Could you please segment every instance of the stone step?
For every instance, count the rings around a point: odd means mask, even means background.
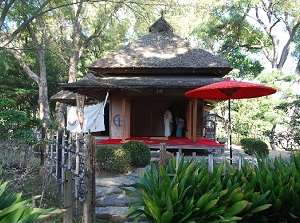
[[[134,198],[127,196],[124,188],[129,187],[134,185],[136,181],[135,180],[141,170],[143,172],[143,168],[138,169],[130,175],[123,176],[109,177],[96,177],[96,201],[95,206],[96,222],[115,223],[132,223],[134,219],[125,218],[125,214],[127,211],[131,203],[134,202]]]
[[[134,177],[130,176],[123,176],[119,177],[112,177],[100,178],[96,178],[96,183],[95,181],[96,186],[113,187],[120,187],[131,186],[135,184],[135,182]]]
[[[95,189],[96,198],[102,197],[107,195],[118,194],[123,194],[124,192],[124,190],[118,187],[113,187],[115,186],[111,187],[101,186],[96,186]]]
[[[96,207],[104,207],[108,206],[123,207],[127,206],[127,207],[132,203],[134,202],[134,199],[131,197],[125,195],[125,193],[121,194],[116,194],[106,195],[102,197],[96,199]]]
[[[100,219],[104,222],[106,221],[108,222],[121,223],[125,221],[125,214],[128,209],[128,207],[120,207],[109,206],[105,207],[96,207],[95,209],[96,219]]]

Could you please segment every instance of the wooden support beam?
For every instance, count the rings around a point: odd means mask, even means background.
[[[189,101],[186,107],[186,127],[187,131],[186,133],[186,137],[192,140],[192,100],[189,100]]]
[[[95,138],[93,135],[92,140],[92,163],[91,161],[92,169],[92,199],[92,211],[91,222],[95,222],[96,217],[95,213],[96,201],[96,147]]]
[[[126,121],[127,125],[125,126],[127,126],[126,133],[127,131],[126,137],[130,137],[131,135],[131,100],[127,100],[127,115],[128,117],[126,118],[127,122]]]
[[[64,193],[64,206],[65,210],[66,210],[64,214],[63,223],[68,223],[73,221],[73,202],[72,187],[73,189],[72,180],[72,173],[71,171],[67,171],[65,172]]]
[[[122,98],[122,142],[125,142],[126,138],[126,98]]]
[[[204,134],[203,133],[205,121],[204,120],[204,100],[198,100],[198,105],[197,103],[198,111],[198,115],[197,115],[199,120],[197,121],[198,125],[198,137],[204,137]]]
[[[86,187],[85,188],[85,199],[83,205],[82,223],[89,223],[91,222],[92,212],[93,209],[91,203],[92,205],[92,200],[91,194],[92,196],[91,185],[92,172],[91,159],[91,155],[93,144],[92,137],[90,134],[86,134],[84,140],[85,145],[84,148],[84,182]]]
[[[195,142],[196,142],[197,136],[197,99],[193,99],[193,103],[192,101],[193,107],[193,114],[192,121],[193,119],[192,123],[193,127],[192,125],[193,128],[192,133],[192,141]]]

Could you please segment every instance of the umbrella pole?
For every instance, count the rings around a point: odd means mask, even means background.
[[[228,125],[229,131],[229,141],[230,157],[230,163],[232,166],[232,157],[233,159],[232,150],[232,141],[231,126],[231,101],[230,99],[228,100],[229,114],[228,112],[229,116],[229,127]]]

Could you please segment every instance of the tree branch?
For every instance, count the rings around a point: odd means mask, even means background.
[[[37,17],[41,14],[42,11],[50,1],[51,0],[46,0],[33,14],[32,16],[24,21],[11,35],[4,40],[0,46],[2,48],[6,47],[23,29]]]
[[[8,46],[8,44],[12,42],[15,37],[30,23],[36,18],[41,15],[51,11],[57,9],[68,6],[81,3],[103,2],[122,3],[125,1],[116,1],[110,0],[112,1],[106,0],[85,0],[73,2],[72,3],[62,4],[54,7],[50,7],[49,9],[43,11],[44,8],[49,4],[51,0],[46,0],[33,14],[31,17],[26,20],[11,34],[2,39],[2,43],[0,43],[0,48],[4,48]],[[156,6],[154,5],[161,6],[165,6],[168,4],[162,3],[142,3],[134,1],[129,1],[125,2],[128,4],[147,5],[151,5]],[[1,16],[2,17],[3,15],[3,23],[7,14],[8,13],[5,14],[4,15],[2,11]],[[10,7],[13,5],[11,3]],[[14,1],[16,0],[11,0]]]
[[[20,54],[16,51],[18,50],[14,50],[11,48],[9,49],[8,49],[14,56],[19,62],[20,66],[24,69],[28,76],[38,84],[39,84],[39,76],[33,72],[30,68],[22,58]]]
[[[80,56],[79,56],[80,58],[83,52],[88,46],[91,40],[93,40],[95,38],[99,37],[99,36],[102,32],[103,30],[107,25],[109,21],[122,5],[125,2],[119,2],[119,4],[115,6],[111,12],[109,13],[107,21],[104,23],[100,29],[96,29],[93,34],[88,37],[83,43],[80,50]]]
[[[3,9],[1,13],[0,22],[0,30],[2,30],[2,27],[3,25],[8,12],[12,5],[15,1],[16,0],[12,0],[8,2],[6,1],[5,1]]]
[[[243,23],[247,16],[247,15],[249,12],[251,8],[249,5],[248,6],[245,12],[244,13],[243,17],[238,21],[237,21],[236,25],[238,30],[237,29],[237,34],[236,34],[234,39],[230,45],[227,49],[222,55],[224,57],[226,57],[231,50],[233,49],[236,44],[236,43],[240,38],[243,27]]]
[[[295,73],[299,75],[300,76],[300,55],[298,58],[297,65],[295,71]],[[299,84],[300,82],[300,78],[298,80]]]
[[[298,18],[294,23],[292,29],[288,26],[287,21],[285,23],[288,28],[289,32],[289,38],[283,48],[279,62],[277,65],[277,66],[278,69],[282,69],[287,59],[290,49],[290,47],[294,39],[296,32],[300,25],[300,17],[298,17]]]

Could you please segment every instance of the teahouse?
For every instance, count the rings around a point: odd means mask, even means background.
[[[197,137],[204,137],[204,112],[208,102],[201,100],[186,98],[184,94],[189,90],[212,83],[224,80],[222,77],[230,72],[232,68],[228,62],[200,48],[193,46],[185,40],[174,34],[172,28],[162,16],[149,29],[149,33],[118,50],[107,52],[103,57],[91,64],[88,68],[90,72],[87,77],[72,83],[65,83],[60,85],[65,91],[69,91],[100,100],[109,92],[109,101],[106,115],[109,121],[107,126],[110,139],[122,139],[123,143],[128,137],[157,137],[164,136],[164,113],[170,107],[174,122],[176,117],[183,119],[185,122],[185,127],[186,131],[184,136],[195,142]]]

